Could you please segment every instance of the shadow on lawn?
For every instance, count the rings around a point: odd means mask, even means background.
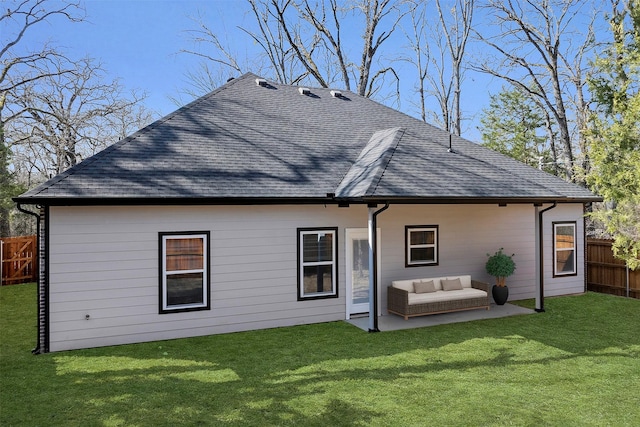
[[[57,373],[67,384],[62,387],[76,390],[72,394],[60,397],[69,401],[62,406],[71,407],[94,420],[100,420],[106,424],[177,425],[323,425],[366,425],[382,413],[345,401],[327,397],[322,388],[306,388],[310,383],[294,385],[286,384],[276,384],[267,380],[272,372],[268,369],[250,374],[246,372],[238,374],[234,369],[207,362],[186,361],[182,359],[137,359],[124,356],[74,356],[60,355],[54,357]],[[61,419],[66,419],[63,413]]]
[[[611,309],[630,303],[605,297],[589,295],[548,301],[548,313],[508,319],[498,319],[437,327],[373,334],[367,334],[343,322],[178,340],[62,353],[50,355],[55,363],[57,388],[72,391],[59,398],[69,400],[66,405],[105,423],[168,425],[186,423],[194,425],[367,425],[388,415],[389,405],[402,406],[403,401],[394,402],[395,396],[380,396],[400,381],[437,377],[452,371],[469,374],[472,379],[476,373],[496,368],[515,369],[531,365],[540,366],[589,356],[637,359],[640,355],[640,335],[637,326],[616,317]],[[443,396],[452,391],[443,385],[440,390]],[[387,407],[378,407],[378,401],[384,401]]]

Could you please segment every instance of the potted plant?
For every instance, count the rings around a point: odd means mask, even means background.
[[[496,278],[496,284],[492,289],[492,295],[497,305],[504,305],[508,298],[508,288],[505,283],[507,277],[513,274],[517,266],[513,260],[514,255],[516,254],[508,255],[503,252],[503,248],[501,248],[492,255],[488,254],[486,255],[489,257],[486,263],[485,268],[488,273]]]

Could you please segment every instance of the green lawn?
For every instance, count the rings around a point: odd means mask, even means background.
[[[307,426],[420,426],[469,425],[640,426],[640,301],[596,294],[546,299],[547,313],[402,331],[369,334],[343,322],[76,351],[33,356],[29,352],[35,344],[35,285],[0,287],[0,425],[54,426],[170,426],[181,425],[252,426],[284,425]]]

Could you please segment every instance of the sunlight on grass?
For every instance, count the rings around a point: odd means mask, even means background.
[[[593,353],[595,355],[599,355],[612,356],[616,355],[635,358],[640,358],[640,345],[630,345],[632,346],[620,347],[610,347],[599,350],[594,350]]]
[[[104,421],[104,426],[107,427],[118,427],[127,425],[126,421],[122,418],[114,415],[108,418],[108,419]]]
[[[212,367],[217,366],[213,363],[176,359],[140,359],[128,357],[104,356],[95,357],[77,356],[55,356],[54,359],[57,365],[56,370],[58,375],[85,373],[97,373],[115,371],[138,370],[143,370],[157,368],[180,367]]]
[[[226,411],[220,414],[219,414],[215,417],[218,421],[225,422],[235,422],[242,421],[243,417],[242,416],[242,411],[239,409],[234,409],[232,410]]]
[[[220,383],[240,380],[240,378],[232,369],[224,369],[222,370],[201,370],[188,372],[168,374],[168,377],[183,380],[192,380],[207,383]]]
[[[240,377],[231,369],[200,369],[181,372],[175,372],[175,368],[213,367],[217,366],[215,363],[163,358],[164,359],[139,359],[128,357],[102,356],[96,357],[65,356],[57,356],[53,358],[56,363],[56,371],[57,375],[85,374],[117,373],[113,375],[109,375],[107,379],[99,378],[88,378],[78,379],[75,383],[92,382],[122,382],[142,379],[160,381],[168,379],[175,379],[189,381],[197,381],[205,383],[220,383],[240,380]],[[146,370],[151,372],[123,375],[117,375],[121,371],[141,371]]]
[[[274,403],[273,399],[266,399],[262,400],[254,401],[250,402],[247,402],[247,407],[254,409],[266,409],[268,408]]]

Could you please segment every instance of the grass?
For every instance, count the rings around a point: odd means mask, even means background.
[[[640,301],[596,294],[546,299],[547,313],[402,331],[368,334],[343,322],[47,354],[34,356],[29,353],[35,342],[35,285],[0,287],[0,426],[164,426],[187,425],[247,426],[293,425],[298,426],[423,426],[427,425],[590,426],[640,426]]]

